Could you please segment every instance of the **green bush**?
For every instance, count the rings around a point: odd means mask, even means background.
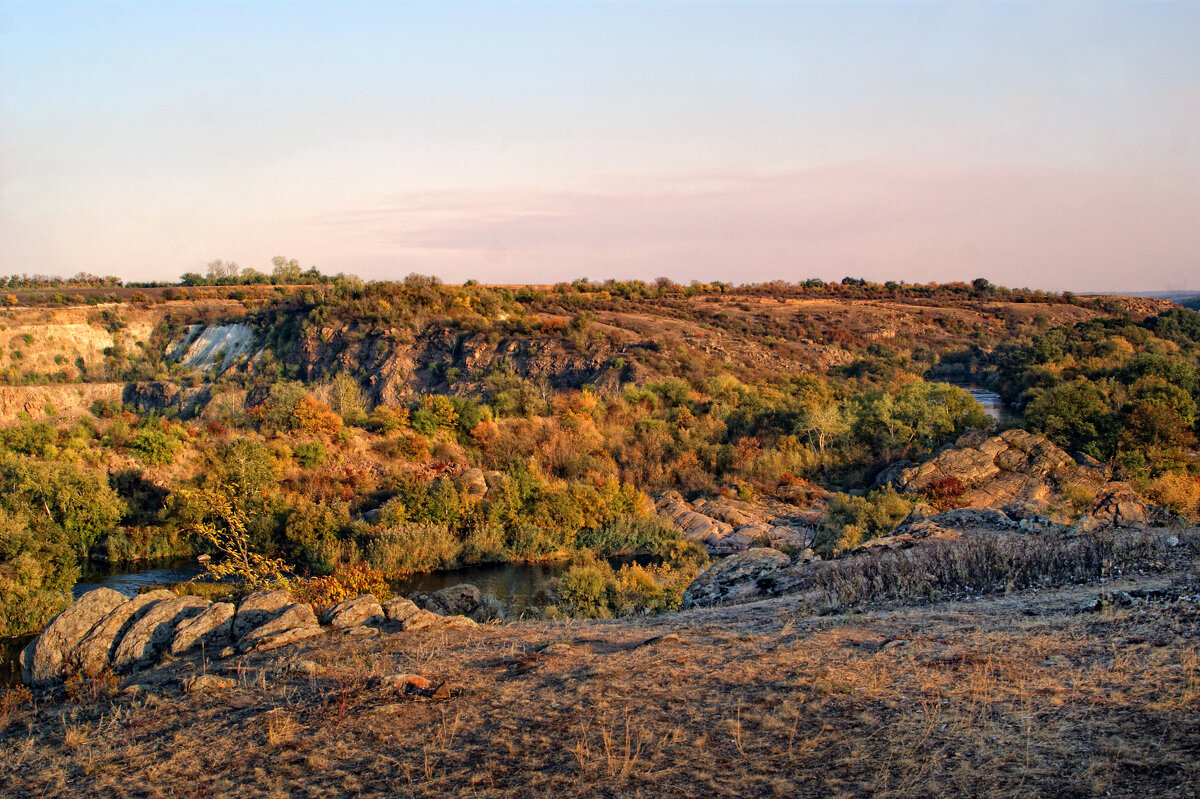
[[[128,446],[132,454],[145,464],[159,466],[172,464],[180,448],[180,443],[161,430],[150,428],[143,428],[136,433]]]
[[[296,446],[293,451],[293,456],[298,464],[304,468],[311,468],[325,462],[327,458],[327,452],[323,444],[317,441],[303,443]]]
[[[615,593],[615,575],[609,563],[593,558],[582,558],[568,569],[558,580],[557,595],[562,607],[572,616],[582,618],[603,618],[611,615],[610,605]]]
[[[642,517],[626,514],[597,529],[580,529],[575,542],[578,547],[591,549],[602,555],[626,554],[639,552],[656,553],[665,551],[680,538],[679,532],[662,518],[657,516]]]
[[[915,501],[900,495],[890,487],[869,493],[865,498],[839,493],[828,504],[824,510],[813,548],[824,557],[831,557],[838,552],[848,550],[862,542],[890,532],[911,512]]]
[[[36,632],[70,602],[70,589],[80,575],[74,552],[61,536],[46,536],[32,528],[26,515],[0,509],[0,638]]]

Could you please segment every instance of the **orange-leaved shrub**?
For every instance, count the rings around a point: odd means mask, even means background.
[[[382,571],[360,562],[323,577],[311,577],[297,581],[292,591],[299,599],[312,603],[318,615],[342,601],[367,593],[374,595],[381,603],[392,596],[392,591],[384,576]]]

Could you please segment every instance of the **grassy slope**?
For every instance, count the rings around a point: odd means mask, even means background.
[[[921,608],[877,609],[824,617],[800,616],[795,598],[635,620],[520,623],[462,632],[393,634],[372,640],[342,637],[206,666],[238,680],[238,687],[213,695],[181,695],[175,679],[205,666],[187,661],[155,673],[164,681],[139,698],[114,697],[19,708],[0,720],[0,793],[7,795],[186,796],[1027,796],[1195,796],[1200,789],[1194,754],[1200,749],[1199,602],[1150,603],[1091,615],[1075,611],[1080,601],[1104,590],[1195,583],[1194,564],[1182,559],[1176,570],[1112,583],[998,596]],[[396,695],[377,681],[396,672],[420,674],[455,689],[448,700]],[[290,676],[286,666],[301,658],[322,664],[319,676]]]

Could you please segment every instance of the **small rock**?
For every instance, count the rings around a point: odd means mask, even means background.
[[[418,675],[408,674],[399,674],[383,677],[382,684],[386,687],[397,692],[404,693],[414,690],[430,690],[432,686],[430,682],[425,678]]]
[[[190,694],[222,691],[234,688],[237,682],[233,679],[210,674],[204,674],[185,679],[182,684],[185,692]]]
[[[1078,607],[1078,612],[1099,612],[1104,606],[1104,601],[1099,597],[1093,597],[1082,601]]]
[[[321,666],[313,660],[300,660],[289,664],[287,671],[292,674],[296,674],[308,676],[317,676],[322,670]]]
[[[342,634],[346,636],[358,638],[370,638],[379,637],[381,634],[378,629],[371,627],[360,626],[342,629]]]
[[[431,698],[439,700],[449,699],[451,696],[451,691],[448,682],[442,682],[433,692]]]

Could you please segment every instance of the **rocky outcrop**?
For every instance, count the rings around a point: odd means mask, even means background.
[[[950,541],[960,539],[963,534],[958,530],[947,528],[931,520],[923,520],[905,526],[890,534],[872,539],[854,548],[850,554],[877,551],[890,551],[910,548],[918,543],[937,540]]]
[[[699,607],[733,603],[755,599],[770,591],[768,584],[776,572],[790,565],[790,559],[778,550],[760,547],[751,549],[728,557],[711,566],[691,583],[685,591],[682,602],[684,608]]]
[[[21,658],[22,678],[27,685],[39,687],[61,680],[64,676],[64,662],[67,656],[92,628],[114,609],[128,600],[124,595],[107,588],[100,588],[86,593],[51,621],[37,639],[30,643],[22,653]]]
[[[293,601],[279,609],[262,623],[237,638],[237,647],[240,652],[264,651],[319,635],[324,632],[320,626],[310,604]],[[235,618],[234,627],[238,626]]]
[[[322,622],[336,629],[343,629],[365,625],[382,623],[386,617],[383,609],[377,599],[371,594],[367,593],[339,603],[331,608],[323,615]]]
[[[815,534],[815,519],[807,519],[801,522],[793,518],[785,518],[769,507],[725,498],[702,498],[689,503],[676,492],[667,492],[656,504],[657,512],[678,530],[684,539],[704,544],[709,553],[715,555],[727,555],[766,544],[771,546],[804,549],[811,545]]]
[[[146,613],[154,603],[176,597],[169,591],[158,589],[139,595],[117,606],[99,622],[81,639],[68,656],[69,670],[87,675],[95,675],[112,665],[112,659],[117,645],[131,626]]]
[[[112,657],[112,666],[119,671],[125,671],[154,661],[164,650],[169,648],[174,637],[176,629],[180,624],[199,615],[210,603],[194,595],[156,601],[146,611],[125,633],[117,645]]]
[[[250,595],[237,608],[229,602],[211,602],[196,596],[179,597],[162,589],[130,599],[107,588],[87,593],[51,622],[22,654],[23,679],[28,686],[47,689],[77,672],[93,677],[109,667],[122,673],[154,665],[166,652],[175,657],[186,657],[203,648],[206,657],[223,658],[235,654],[260,652],[315,637],[325,633],[310,604],[297,601],[288,591],[261,591]],[[371,594],[365,594],[335,606],[325,616],[328,625],[351,634],[380,635],[380,628],[406,631],[468,629],[478,626],[476,620],[461,614],[442,615],[421,608],[408,599],[397,597],[382,605]],[[474,603],[477,614],[489,609],[489,602],[478,602],[478,589],[462,584],[438,593],[458,610]]]
[[[131,405],[143,412],[156,412],[173,411],[183,418],[193,417],[199,408],[203,407],[209,399],[210,391],[209,387],[186,387],[165,381],[149,381],[127,384],[121,392],[121,399],[124,404]]]
[[[1126,484],[1118,483],[1108,487],[1098,495],[1077,522],[1075,529],[1081,532],[1089,532],[1106,528],[1122,528],[1146,525],[1152,514],[1152,510],[1138,493]]]
[[[254,592],[246,597],[239,606],[232,625],[232,637],[235,642],[240,641],[245,635],[281,614],[283,610],[294,602],[292,595],[284,590]]]
[[[175,656],[183,655],[193,648],[203,647],[206,651],[219,652],[233,642],[231,633],[235,606],[230,602],[215,602],[194,618],[181,624],[176,631],[169,649],[170,653]]]
[[[1046,438],[1018,429],[1012,429],[995,436],[979,431],[968,431],[949,447],[921,465],[898,470],[890,470],[879,476],[904,493],[919,493],[950,498],[957,504],[970,508],[1001,507],[1015,505],[1043,508],[1058,497],[1060,488],[1067,483],[1097,489],[1107,478],[1105,468],[1083,454],[1077,460]]]

